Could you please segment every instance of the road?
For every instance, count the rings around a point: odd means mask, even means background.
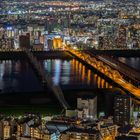
[[[111,70],[112,71],[114,70],[110,68],[111,69],[106,71],[106,68],[110,66],[108,66],[104,64],[102,65],[100,64],[104,63],[100,61],[95,58],[90,56],[90,55],[80,51],[76,50],[75,50],[68,48],[67,50],[71,53],[76,56],[80,59],[84,61],[99,71],[105,75],[119,85],[124,89],[139,99],[140,99],[140,89],[130,83],[124,79],[119,75],[119,72],[113,73],[113,77],[111,74]],[[97,65],[98,64],[99,64],[101,65]]]

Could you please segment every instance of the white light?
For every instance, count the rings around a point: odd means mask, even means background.
[[[50,12],[53,10],[51,6],[49,9]]]
[[[11,14],[13,12],[9,11],[8,10],[8,14]]]
[[[72,48],[76,50],[78,48],[75,46]]]

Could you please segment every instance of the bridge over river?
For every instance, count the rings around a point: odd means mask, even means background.
[[[84,52],[97,59],[98,60],[102,61],[104,63],[113,69],[118,70],[116,71],[120,72],[121,76],[132,84],[136,86],[136,87],[140,87],[140,76],[139,71],[121,62],[113,56],[105,55],[95,55],[91,52],[93,51],[87,50],[85,51]]]
[[[71,53],[71,54],[75,56],[80,60],[88,64],[97,70],[105,76],[111,80],[115,83],[121,88],[125,91],[129,92],[132,95],[139,99],[140,99],[140,89],[134,85],[130,83],[123,78],[119,72],[103,62],[102,60],[97,59],[97,58],[90,55],[84,52],[71,49],[72,48],[68,48],[67,51]]]
[[[87,64],[96,70],[100,72],[103,76],[104,77],[110,79],[110,81],[117,84],[118,86],[119,87],[125,91],[126,91],[135,97],[140,100],[140,89],[131,83],[125,80],[118,70],[117,70],[106,63],[102,60],[96,57],[92,56],[91,55],[81,51],[77,51],[69,48],[66,50],[64,50],[64,52],[68,52],[74,56],[79,60]],[[47,72],[42,69],[42,66],[36,58],[31,51],[24,49],[26,50],[18,50],[18,52],[16,53],[24,54],[23,58],[24,57],[28,58],[29,61],[32,66],[36,72],[41,82],[43,83],[46,90],[51,90],[64,108],[69,108],[69,106],[66,100],[65,99],[64,95],[60,86],[53,83],[51,75]],[[74,60],[73,59],[73,64],[75,67],[79,66],[78,70],[79,76],[81,72],[83,76],[80,77],[82,80],[85,76],[87,80],[88,84],[89,82],[90,76],[91,71],[88,71],[88,76],[87,77],[85,75],[85,67],[80,71],[81,64],[79,64]],[[6,54],[10,55],[16,50],[11,50],[11,52],[6,52]],[[100,85],[105,85],[104,82],[99,82],[102,81],[98,78],[99,83],[103,83]],[[2,55],[5,51],[1,51]],[[95,76],[95,80],[97,80],[97,76]],[[92,79],[93,81],[93,76]]]

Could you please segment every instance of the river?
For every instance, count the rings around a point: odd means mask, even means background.
[[[119,60],[120,61],[133,68],[139,71],[140,71],[140,57],[120,57],[118,58]]]

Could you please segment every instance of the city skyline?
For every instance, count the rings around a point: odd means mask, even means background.
[[[9,140],[80,140],[136,140],[140,139],[140,46],[140,1],[128,0],[123,1],[117,0],[85,0],[69,1],[63,0],[59,1],[51,0],[29,0],[25,1],[21,0],[3,0],[0,4],[0,139]]]

